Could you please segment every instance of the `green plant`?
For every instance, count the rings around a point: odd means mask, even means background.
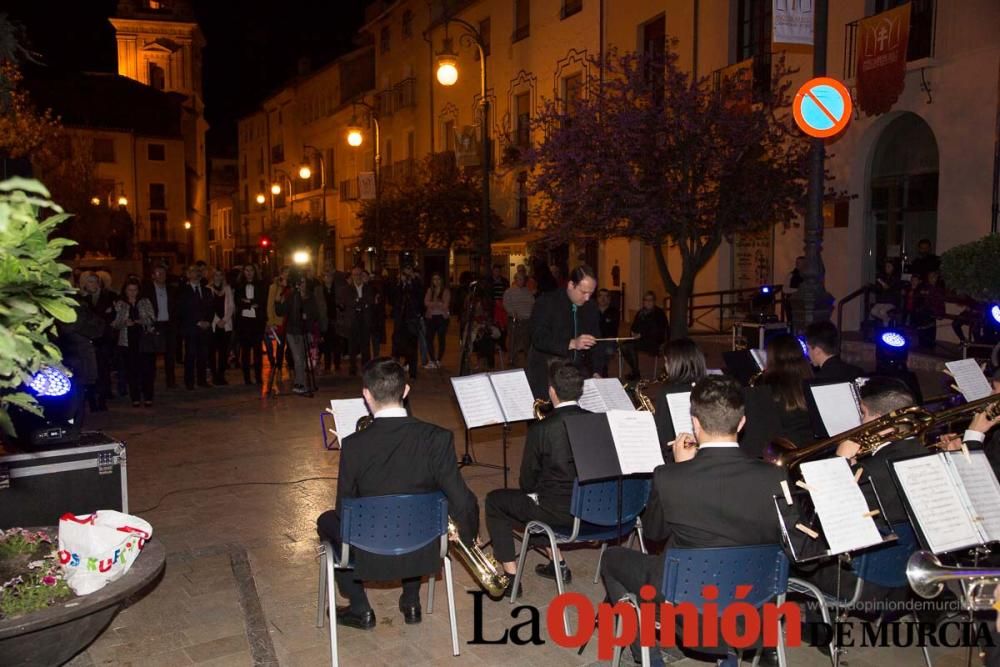
[[[948,288],[957,294],[970,297],[978,301],[987,302],[1000,300],[1000,235],[993,234],[973,242],[954,247],[943,253],[941,260],[942,276]]]
[[[5,531],[0,531],[0,619],[15,617],[41,609],[71,596],[72,592],[65,580],[58,561],[52,536],[44,531],[31,531],[20,528],[13,528]]]
[[[15,178],[0,182],[0,429],[9,434],[15,433],[7,410],[14,406],[41,415],[41,408],[33,396],[23,390],[23,384],[44,366],[58,365],[62,357],[61,352],[52,342],[56,321],[73,322],[76,318],[73,285],[65,278],[70,269],[58,261],[61,251],[75,242],[62,238],[50,238],[50,234],[69,217],[50,197],[48,190],[38,181]],[[55,213],[43,219],[39,215],[46,210]]]

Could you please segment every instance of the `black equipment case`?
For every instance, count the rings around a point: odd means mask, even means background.
[[[100,432],[84,432],[74,446],[0,456],[0,528],[58,525],[59,517],[68,512],[78,515],[86,515],[100,509],[110,509],[128,512],[126,460],[126,448],[124,443],[113,439]]]

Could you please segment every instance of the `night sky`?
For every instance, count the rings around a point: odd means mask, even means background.
[[[356,33],[362,22],[366,0],[286,0],[263,2],[243,0],[193,0],[194,9],[206,40],[203,86],[207,119],[211,126],[208,139],[210,155],[236,155],[236,119],[253,109],[266,95],[296,74],[300,58],[307,58],[315,68],[352,49]],[[63,70],[117,72],[114,31],[107,19],[115,12],[118,0],[36,0],[16,3],[6,11],[13,20],[24,25],[32,49],[40,53],[46,66]]]

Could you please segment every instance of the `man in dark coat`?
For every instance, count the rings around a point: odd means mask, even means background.
[[[211,343],[210,326],[214,316],[213,301],[211,290],[202,285],[198,269],[195,265],[189,265],[186,270],[187,282],[178,288],[177,294],[178,328],[184,342],[184,381],[187,389],[193,389],[197,378],[197,386],[208,387],[206,373],[209,347]]]
[[[163,349],[156,352],[163,354],[163,362],[166,387],[171,388],[175,386],[175,359],[178,315],[177,311],[176,290],[167,283],[167,272],[164,266],[155,266],[152,272],[151,280],[142,286],[141,296],[149,300],[153,307],[155,319],[154,324]]]
[[[357,375],[358,357],[360,357],[362,368],[371,358],[371,336],[372,320],[375,303],[374,291],[371,285],[363,280],[363,269],[357,265],[351,270],[350,279],[338,286],[336,297],[337,303],[343,307],[343,330],[347,333],[350,375]]]
[[[665,554],[671,548],[706,548],[781,543],[781,534],[772,496],[781,492],[780,483],[787,478],[784,469],[750,458],[738,447],[737,434],[745,422],[742,389],[734,379],[723,376],[708,376],[696,384],[691,394],[691,413],[695,434],[679,434],[673,445],[674,463],[657,467],[654,472],[653,489],[642,519],[644,534],[648,539],[666,542]],[[608,549],[601,565],[601,572],[610,601],[618,601],[628,593],[638,594],[641,586],[648,584],[656,589],[660,601],[665,555],[647,555],[633,549],[615,547]],[[633,645],[633,655],[639,647]]]
[[[584,378],[580,370],[569,361],[560,359],[549,364],[549,396],[555,409],[544,419],[529,426],[520,473],[520,489],[498,489],[488,493],[485,504],[486,521],[492,542],[493,553],[508,574],[514,575],[516,571],[515,550],[512,530],[516,524],[522,526],[533,520],[542,521],[555,528],[569,529],[573,523],[570,507],[573,485],[577,472],[565,424],[567,417],[588,413],[576,403],[582,394]],[[555,578],[554,563],[536,566],[536,573],[547,578]],[[565,583],[571,581],[571,573],[563,560],[560,565]],[[514,585],[512,575],[509,586]]]
[[[595,293],[597,284],[593,269],[585,265],[580,265],[571,272],[569,281],[565,287],[544,293],[537,298],[532,315],[531,347],[528,355],[527,374],[534,398],[548,399],[548,363],[554,359],[567,358],[582,364],[587,371],[591,369],[590,349],[595,345],[599,330],[599,314],[596,304],[591,301],[591,296]]]
[[[380,358],[371,361],[362,371],[363,395],[374,416],[371,426],[344,438],[340,459],[336,509],[324,512],[316,521],[319,535],[340,549],[340,512],[342,498],[350,498],[441,491],[447,496],[449,516],[458,524],[460,538],[468,545],[476,538],[479,521],[478,501],[460,475],[452,432],[408,416],[402,402],[409,391],[404,370],[395,360]],[[421,619],[419,591],[421,577],[440,568],[439,544],[436,540],[419,551],[398,557],[378,555],[354,549],[354,569],[337,571],[336,580],[341,593],[350,600],[350,605],[337,608],[337,623],[361,629],[369,629],[375,626],[375,616],[364,589],[363,580],[402,580],[403,592],[398,603],[407,624],[419,623]]]
[[[807,328],[805,334],[809,360],[816,369],[815,374],[816,379],[825,382],[852,382],[865,373],[861,368],[843,361],[840,356],[840,335],[835,325],[830,321],[813,322]]]

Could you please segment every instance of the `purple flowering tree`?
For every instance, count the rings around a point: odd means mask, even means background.
[[[638,240],[651,247],[664,288],[671,297],[670,317],[672,338],[687,334],[687,306],[697,275],[724,241],[737,232],[753,232],[777,224],[789,224],[797,215],[805,198],[807,142],[789,131],[789,72],[780,58],[775,61],[769,86],[755,86],[749,76],[694,80],[677,66],[677,55],[671,51],[654,60],[634,53],[610,53],[604,62],[603,86],[594,73],[581,99],[547,101],[535,122],[544,131],[544,141],[527,155],[533,165],[531,191],[541,195],[537,211],[549,238],[556,242],[619,237]],[[679,261],[668,261],[668,249],[676,248]],[[592,59],[591,72],[596,72],[602,63]]]

